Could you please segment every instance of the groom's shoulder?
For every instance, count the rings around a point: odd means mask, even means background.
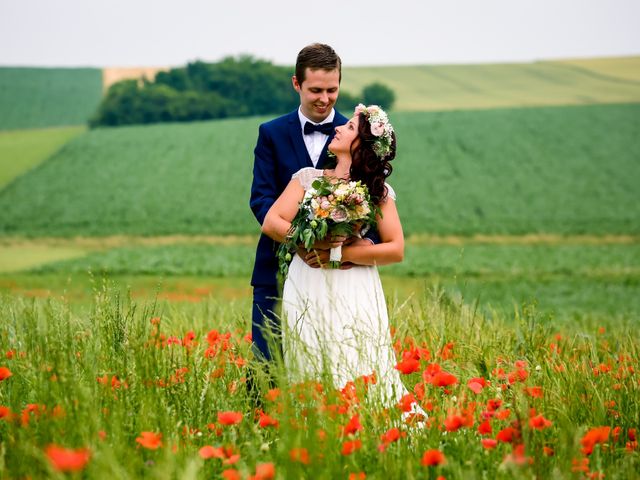
[[[343,115],[337,110],[335,110],[334,123],[335,124],[339,125],[343,125],[347,123],[348,122],[348,118]]]

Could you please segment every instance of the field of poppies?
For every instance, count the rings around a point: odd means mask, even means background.
[[[390,337],[407,393],[394,404],[383,403],[377,391],[383,381],[374,370],[343,385],[332,385],[329,374],[292,381],[291,372],[274,363],[269,377],[251,353],[249,280],[258,228],[247,206],[256,131],[261,118],[85,131],[83,127],[19,131],[15,128],[83,123],[100,96],[99,70],[54,70],[0,69],[0,102],[6,105],[0,131],[0,479],[314,479],[640,479],[639,421],[640,205],[637,199],[640,147],[637,56],[611,70],[604,64],[545,62],[521,66],[400,67],[380,70],[399,93],[398,111],[391,114],[400,142],[392,179],[407,239],[405,262],[381,268],[391,323]],[[377,73],[362,67],[354,73],[351,86]],[[565,106],[601,102],[632,102],[627,104]]]
[[[316,478],[339,479],[390,478],[636,478],[640,473],[640,454],[636,438],[640,414],[638,366],[640,341],[632,323],[594,324],[585,317],[553,330],[530,305],[511,317],[487,316],[435,289],[404,303],[391,303],[392,336],[399,369],[409,392],[396,405],[383,405],[376,395],[376,372],[336,387],[324,378],[292,383],[274,368],[275,383],[268,382],[260,365],[252,360],[245,305],[211,299],[198,302],[132,301],[129,295],[106,283],[97,283],[91,303],[82,309],[73,308],[65,298],[31,299],[5,294],[0,303],[0,439],[0,470],[3,478],[60,478],[67,473],[80,478],[220,478],[229,479]],[[408,414],[416,403],[423,408],[428,417]]]

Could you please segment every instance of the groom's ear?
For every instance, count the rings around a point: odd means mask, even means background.
[[[292,84],[294,89],[298,92],[300,92],[301,88],[300,83],[299,85],[296,75],[292,76]]]

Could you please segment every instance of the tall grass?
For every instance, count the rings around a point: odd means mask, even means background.
[[[247,335],[247,316],[232,303],[215,301],[177,307],[161,303],[137,304],[109,286],[99,286],[90,309],[74,313],[65,302],[1,298],[0,349],[4,356],[0,364],[12,374],[0,382],[0,465],[10,478],[55,478],[56,468],[45,452],[50,443],[69,449],[89,449],[89,461],[80,465],[84,478],[212,478],[231,468],[245,475],[274,470],[278,478],[345,478],[363,472],[370,478],[427,478],[442,474],[447,478],[576,478],[573,470],[586,464],[587,471],[605,473],[607,478],[634,478],[640,469],[637,445],[632,440],[640,413],[637,372],[639,338],[630,325],[596,325],[583,318],[560,331],[549,329],[530,306],[518,312],[514,318],[481,315],[471,306],[460,304],[435,289],[410,302],[390,303],[397,358],[416,359],[416,371],[403,377],[414,397],[430,415],[423,424],[403,424],[400,407],[386,409],[369,394],[363,379],[354,379],[353,387],[341,390],[326,380],[310,378],[304,384],[291,384],[285,375],[277,375],[277,389],[265,382],[259,365],[252,360]],[[422,465],[424,452],[437,449],[447,460],[439,466]],[[587,432],[594,427],[610,427],[597,443],[591,444]],[[242,413],[236,424],[224,425],[220,412]],[[250,370],[259,394],[248,393],[246,380]],[[499,439],[493,449],[484,448],[481,439]],[[478,433],[481,424],[492,432]],[[451,374],[437,376],[438,369]]]

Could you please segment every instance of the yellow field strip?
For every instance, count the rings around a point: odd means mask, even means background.
[[[180,244],[201,244],[226,246],[239,245],[252,246],[257,244],[258,237],[253,235],[235,236],[205,235],[171,235],[150,237],[140,236],[76,237],[68,238],[41,237],[37,238],[15,237],[0,237],[0,247],[29,247],[42,246],[90,249],[106,249],[131,246],[156,246]],[[406,245],[464,245],[483,244],[506,245],[596,245],[623,244],[640,244],[640,235],[575,235],[567,236],[552,234],[505,235],[443,236],[419,234],[406,237]]]

